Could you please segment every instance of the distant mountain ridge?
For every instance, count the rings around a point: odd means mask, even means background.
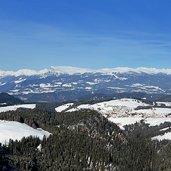
[[[164,69],[152,68],[140,67],[136,68],[122,67],[110,68],[94,69],[90,69],[82,68],[67,66],[59,66],[55,67],[50,67],[49,69],[37,70],[23,69],[16,71],[0,71],[0,77],[9,76],[28,76],[45,75],[64,74],[71,74],[69,75],[76,74],[95,73],[101,73],[105,74],[120,73],[120,74],[127,73],[136,73],[141,74],[139,73],[154,74],[166,74],[171,75],[171,69]]]
[[[20,70],[15,72],[11,71],[0,71],[0,92],[5,92],[20,98],[25,101],[30,102],[61,102],[78,101],[85,98],[100,98],[109,97],[111,98],[121,96],[117,94],[125,95],[126,94],[136,94],[132,96],[136,96],[140,93],[139,97],[144,98],[152,98],[155,96],[165,95],[167,98],[171,93],[171,69],[167,69],[145,68],[144,67],[138,68],[126,68],[118,67],[120,68],[102,69],[96,70],[86,69],[71,67],[52,67],[48,69],[38,71],[30,70]]]

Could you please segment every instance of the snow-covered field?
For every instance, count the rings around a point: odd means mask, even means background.
[[[82,109],[88,109],[97,111],[107,118],[110,121],[117,124],[123,130],[125,125],[135,124],[136,122],[140,122],[142,119],[143,121],[151,126],[156,126],[166,122],[171,122],[171,115],[170,117],[171,111],[171,103],[169,102],[156,102],[158,103],[152,105],[145,103],[140,100],[125,98],[121,99],[113,100],[94,104],[83,104],[75,107],[73,104],[68,104],[60,106],[55,110],[59,112],[65,111],[66,112],[71,112],[78,111]],[[163,140],[164,138],[168,139],[171,139],[171,134],[167,133],[167,134],[155,138]],[[164,108],[161,104],[162,104],[166,105],[165,106]],[[158,107],[154,106],[157,104]],[[137,108],[137,107],[141,107],[142,108]]]
[[[150,109],[142,109],[134,111],[136,114],[142,114],[146,116],[144,117],[164,117],[169,114],[171,114],[171,108],[167,108],[157,107],[158,108],[154,107]]]
[[[164,107],[160,106],[160,104],[164,104],[162,102],[158,102],[159,106],[158,107],[154,106],[156,104],[151,105],[143,102],[140,100],[125,98],[121,99],[120,99],[102,102],[94,104],[84,104],[77,106],[72,107],[73,105],[73,103],[66,104],[58,107],[56,109],[57,112],[64,112],[62,111],[71,112],[78,111],[82,109],[88,109],[97,111],[107,117],[117,118],[120,117],[128,117],[135,116],[133,117],[147,118],[145,117],[152,118],[157,118],[167,117],[171,114],[171,110],[170,106],[167,107],[169,108]],[[169,105],[169,103],[164,102],[166,103],[165,104]]]
[[[50,133],[40,128],[36,129],[33,128],[23,123],[21,123],[14,121],[7,121],[1,120],[0,123],[0,143],[4,144],[8,144],[8,143],[10,139],[15,140],[20,140],[24,137],[28,137],[30,136],[37,137],[41,139],[43,139],[44,136],[49,137]]]
[[[141,101],[133,99],[123,98],[125,99],[114,100],[98,103],[92,105],[90,104],[83,104],[74,108],[71,109],[66,112],[68,112],[79,111],[77,110],[84,109],[88,109],[95,110],[105,115],[110,114],[117,114],[121,113],[123,114],[129,112],[133,112],[133,109],[137,108],[139,106],[148,106],[148,104],[144,103]]]
[[[59,112],[65,111],[70,112],[78,111],[82,109],[89,109],[97,111],[107,117],[128,117],[132,116],[143,117],[165,117],[170,114],[171,114],[171,108],[164,108],[161,106],[156,107],[152,105],[150,105],[139,100],[134,99],[122,98],[124,99],[114,100],[109,101],[93,104],[84,104],[74,107],[71,106],[74,104],[68,104],[60,106],[57,108],[55,109]],[[142,107],[139,109],[137,109],[137,107]],[[159,104],[163,103],[161,102],[162,103],[157,103]],[[71,107],[70,108],[70,109],[67,108]]]
[[[141,122],[139,121],[144,120],[144,122],[150,125],[151,126],[158,126],[163,123],[166,122],[171,122],[171,118],[162,117],[158,118],[150,118],[134,117],[123,117],[115,118],[111,117],[109,118],[108,119],[108,120],[116,124],[122,129],[124,129],[125,124],[126,125],[135,124],[137,122]]]
[[[20,108],[33,109],[36,107],[36,104],[22,104],[20,105],[16,105],[10,106],[0,107],[0,113],[10,111],[15,111]]]

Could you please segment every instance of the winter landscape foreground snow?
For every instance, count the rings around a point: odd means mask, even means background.
[[[14,121],[5,121],[1,120],[0,123],[0,143],[6,145],[8,145],[9,140],[16,140],[20,141],[23,137],[28,137],[30,136],[37,137],[42,140],[44,136],[47,137],[51,136],[50,135],[50,133],[40,128],[35,129],[27,125],[28,124],[21,123]]]
[[[10,121],[0,120],[0,143],[6,145],[8,145],[8,143],[10,139],[15,141],[16,140],[20,141],[23,137],[28,137],[30,136],[37,137],[42,140],[44,136],[47,137],[51,136],[50,135],[50,133],[40,128],[35,129],[27,125],[27,124],[14,121]],[[36,106],[36,104],[20,104],[22,105],[17,105],[2,107],[0,107],[0,113],[10,111],[15,111],[20,108],[30,109],[34,109]]]

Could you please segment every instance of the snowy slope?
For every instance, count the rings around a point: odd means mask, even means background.
[[[44,136],[48,137],[50,134],[50,133],[39,128],[40,129],[35,129],[25,124],[20,123],[15,121],[7,121],[1,120],[0,123],[0,143],[4,144],[8,144],[9,140],[9,139],[16,140],[20,140],[24,137],[30,137],[28,136],[39,137],[41,139],[43,139]]]
[[[167,132],[169,133],[165,133],[164,135],[160,135],[152,138],[154,140],[160,140],[158,141],[167,140],[171,140],[171,132]]]
[[[55,107],[56,112],[60,112],[64,111],[73,105],[75,103],[67,103],[69,104],[65,104],[56,108]]]
[[[36,104],[22,104],[20,105],[16,105],[10,106],[0,107],[0,113],[10,111],[15,111],[20,108],[33,109],[36,107]]]

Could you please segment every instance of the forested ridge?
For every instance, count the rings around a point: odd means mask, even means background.
[[[18,121],[29,125],[36,129],[39,127],[44,129],[52,133],[49,138],[44,138],[42,141],[37,138],[30,137],[24,138],[19,142],[10,140],[8,147],[1,146],[0,154],[0,170],[32,171],[80,171],[84,170],[97,171],[167,171],[171,170],[171,143],[167,141],[160,142],[151,140],[151,137],[155,136],[160,129],[170,125],[170,123],[166,123],[157,127],[150,127],[143,122],[128,126],[126,126],[124,132],[115,124],[110,122],[97,112],[89,110],[85,110],[69,113],[58,113],[53,110],[47,110],[42,107],[31,110],[20,110],[1,113],[0,120]]]

